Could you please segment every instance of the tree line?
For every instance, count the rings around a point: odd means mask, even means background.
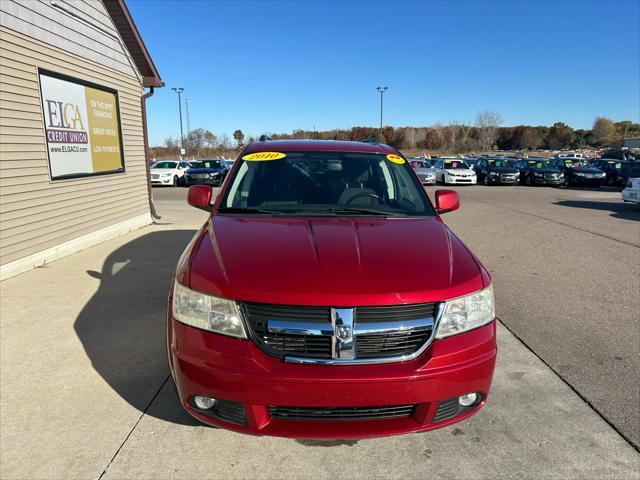
[[[395,127],[387,126],[381,128],[356,126],[349,129],[337,129],[325,131],[295,130],[290,133],[266,133],[273,139],[325,139],[355,141],[372,140],[388,144],[402,150],[422,150],[434,153],[488,152],[492,150],[517,150],[603,148],[622,146],[624,138],[640,137],[640,124],[627,120],[617,122],[605,117],[596,117],[591,129],[574,129],[560,121],[550,126],[534,126],[522,125],[507,127],[502,126],[502,116],[496,112],[484,111],[477,114],[473,125],[462,122],[437,123],[427,127]],[[199,128],[190,131],[183,140],[187,158],[201,158],[211,156],[232,155],[255,137],[246,138],[240,128],[233,133],[233,141],[226,133],[218,137],[208,130]],[[180,138],[167,138],[162,145],[150,148],[150,156],[159,158],[176,157],[180,154]]]

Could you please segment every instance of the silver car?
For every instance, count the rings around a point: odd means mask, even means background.
[[[423,185],[436,183],[436,177],[434,169],[430,167],[428,161],[421,157],[415,157],[408,159],[416,174]]]

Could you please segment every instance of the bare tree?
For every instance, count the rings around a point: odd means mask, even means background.
[[[457,121],[452,122],[450,121],[447,127],[447,131],[449,135],[449,152],[453,153],[458,151],[459,147],[459,143],[460,125]]]
[[[231,149],[231,141],[229,136],[225,133],[223,133],[219,138],[219,147],[223,149],[227,150]]]
[[[502,116],[498,113],[491,111],[484,111],[477,114],[475,122],[479,135],[480,146],[483,151],[490,151],[492,148],[496,139],[499,125],[502,123]]]

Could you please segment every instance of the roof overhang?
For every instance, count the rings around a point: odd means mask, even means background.
[[[124,0],[103,0],[106,9],[113,21],[143,79],[143,87],[162,87],[164,85],[134,22]]]

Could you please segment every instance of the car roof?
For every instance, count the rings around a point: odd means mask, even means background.
[[[398,153],[394,148],[384,144],[349,141],[317,140],[265,140],[251,143],[244,152],[245,154],[258,152],[285,151],[323,151],[346,152],[371,153],[391,153],[396,154]]]

